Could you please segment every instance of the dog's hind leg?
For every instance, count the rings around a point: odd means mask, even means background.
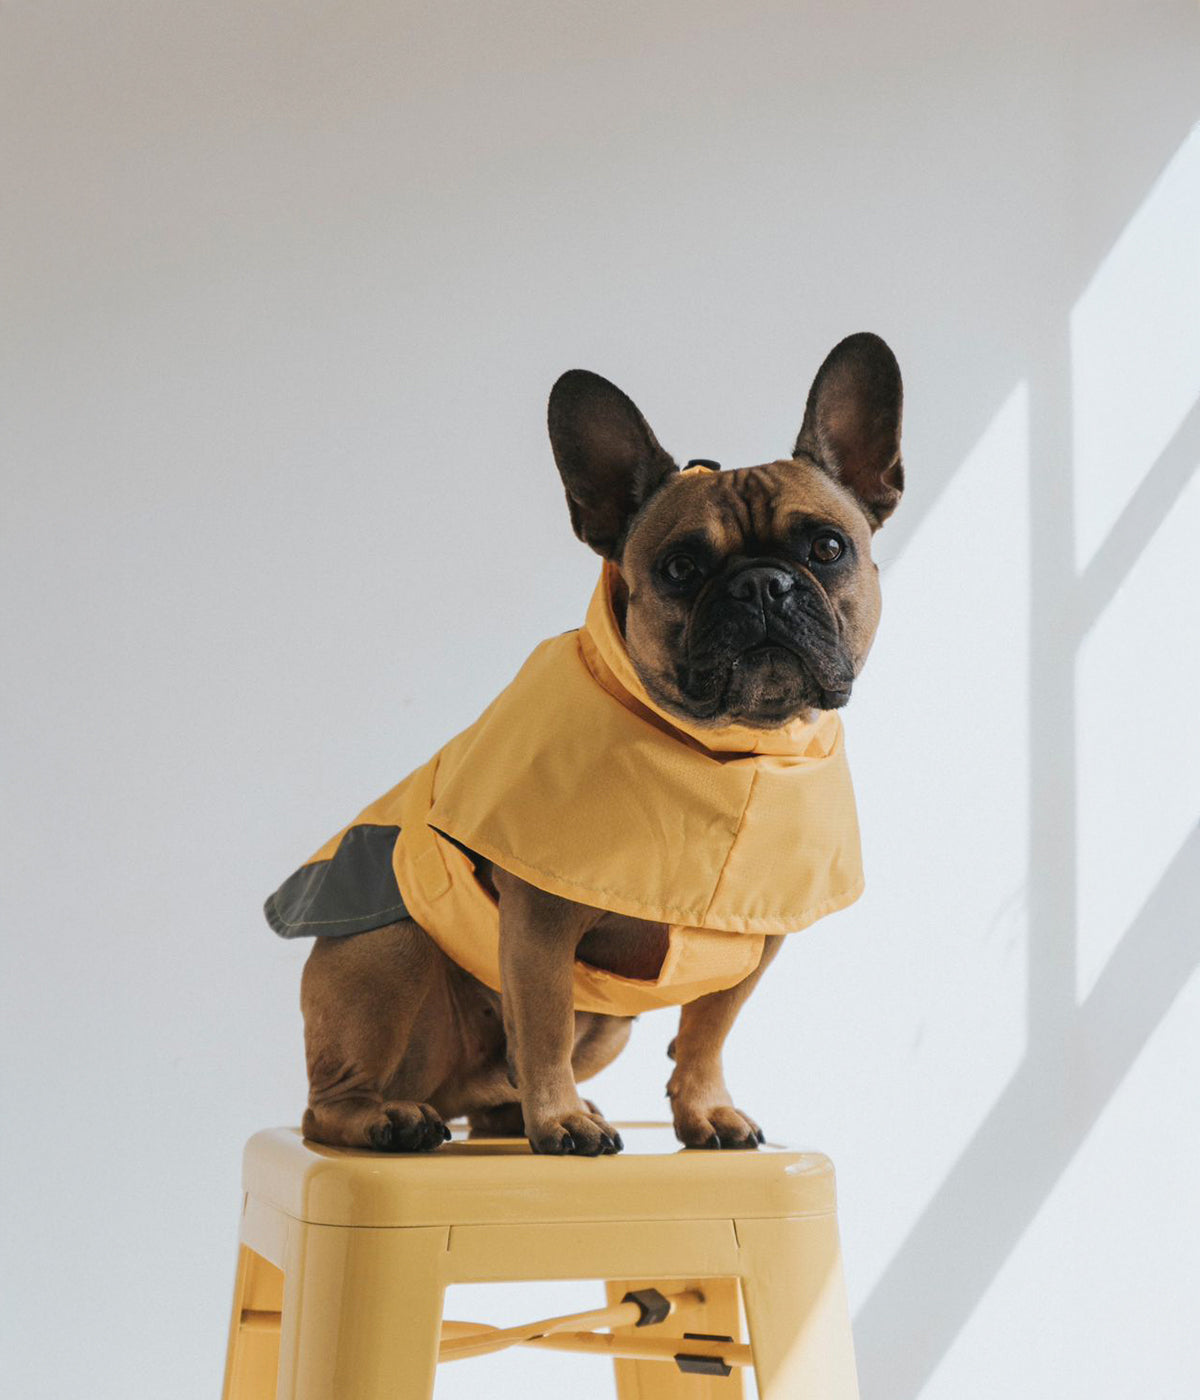
[[[628,1043],[635,1017],[620,1017],[597,1013],[577,1012],[576,1017],[576,1037],[572,1055],[572,1067],[577,1083],[592,1077],[608,1066],[618,1056]]]
[[[423,1099],[438,1082],[437,1037],[421,1034],[418,1064],[409,1053],[414,1031],[443,974],[441,953],[416,922],[408,920],[347,938],[318,939],[304,969],[301,988],[310,1097],[302,1125],[305,1136],[325,1144],[393,1151],[420,1151],[435,1148],[449,1135],[440,1116]]]
[[[524,1138],[524,1128],[522,1111],[519,1102],[509,1102],[490,1107],[479,1109],[468,1114],[469,1134],[470,1138]]]

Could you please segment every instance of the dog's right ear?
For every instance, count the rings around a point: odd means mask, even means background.
[[[678,471],[677,464],[660,445],[639,410],[623,392],[601,376],[577,368],[562,375],[552,388],[548,408],[548,427],[553,452],[566,492],[572,524],[578,537],[608,560],[618,558],[629,522],[640,507],[668,476]]]

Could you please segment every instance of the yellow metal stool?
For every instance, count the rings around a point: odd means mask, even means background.
[[[842,1272],[832,1163],[824,1156],[767,1146],[755,1152],[680,1152],[666,1127],[621,1124],[626,1150],[621,1156],[590,1159],[534,1157],[523,1141],[457,1137],[431,1156],[394,1156],[321,1147],[289,1128],[259,1132],[246,1144],[240,1246],[224,1386],[227,1400],[424,1400],[433,1394],[437,1364],[517,1344],[613,1357],[620,1400],[740,1400],[742,1366],[753,1365],[761,1400],[858,1400],[855,1364]],[[557,1279],[603,1279],[608,1306],[503,1330],[442,1319],[443,1291],[450,1283]],[[740,1340],[740,1301],[744,1306],[750,1344]]]

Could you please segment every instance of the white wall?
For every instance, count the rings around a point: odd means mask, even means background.
[[[261,897],[340,822],[472,717],[540,637],[579,621],[595,563],[570,534],[543,430],[544,395],[561,369],[582,363],[626,386],[674,453],[744,465],[787,449],[819,358],[845,332],[872,327],[892,341],[907,375],[909,495],[880,540],[887,607],[878,647],[847,717],[864,824],[869,892],[857,908],[794,940],[739,1026],[730,1059],[738,1095],[778,1138],[825,1149],[836,1159],[864,1393],[868,1400],[1193,1396],[1200,1376],[1200,1215],[1198,751],[1195,735],[1200,429],[1200,14],[1183,0],[1007,5],[633,4],[46,3],[0,11],[0,132],[5,231],[3,543],[4,1383],[21,1397],[212,1396],[218,1383],[233,1257],[241,1141],[257,1126],[298,1119],[304,1090],[296,983],[306,948],[275,940],[258,913]],[[660,1116],[671,1017],[647,1018],[596,1095],[616,1117]],[[445,1373],[438,1395],[525,1395],[590,1363],[538,1355],[476,1361]],[[517,1317],[563,1294],[456,1299],[455,1311]]]

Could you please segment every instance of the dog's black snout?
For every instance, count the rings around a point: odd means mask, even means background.
[[[745,568],[739,571],[729,583],[728,591],[732,599],[765,607],[769,602],[780,599],[795,587],[795,577],[785,569],[774,566],[759,565]]]

